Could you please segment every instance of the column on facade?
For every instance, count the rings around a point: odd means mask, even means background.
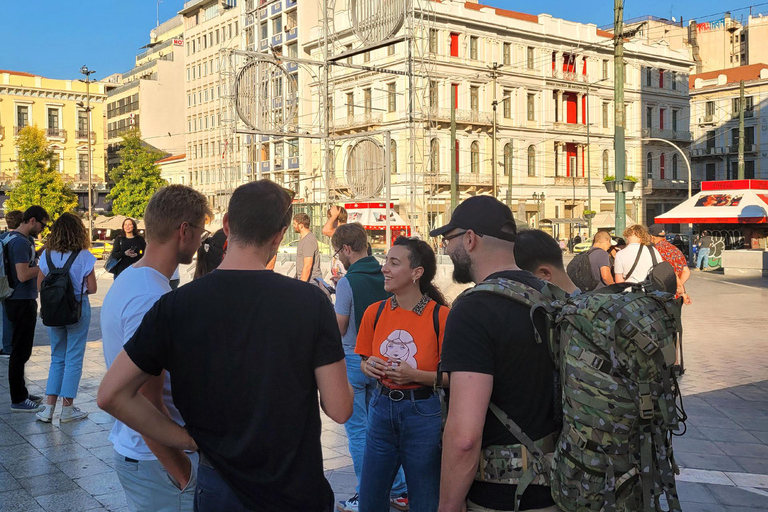
[[[565,176],[565,164],[566,156],[564,153],[564,143],[560,142],[555,142],[555,149],[557,158],[556,169],[556,176]]]
[[[577,162],[580,162],[581,173],[580,177],[586,177],[586,156],[585,154],[587,146],[583,144],[577,144]],[[577,178],[580,175],[577,173]],[[576,166],[579,167],[579,165]]]
[[[563,97],[563,90],[556,90],[557,98],[557,116],[556,122],[561,123],[565,117],[564,118],[563,106],[564,108]]]
[[[555,59],[553,72],[553,76],[557,77],[558,76],[563,76],[559,73],[562,71],[562,61],[563,57],[562,56],[563,52],[559,51],[554,52],[555,55]]]
[[[579,124],[583,123],[584,118],[585,114],[582,107],[582,99],[585,95],[582,93],[577,93],[576,110],[576,123]]]

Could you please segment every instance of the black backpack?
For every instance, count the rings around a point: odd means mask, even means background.
[[[652,261],[652,265],[646,278],[645,279],[654,290],[669,293],[675,296],[677,288],[677,278],[673,266],[668,262],[663,260],[659,262],[656,257],[656,254],[653,246],[648,246],[641,244],[634,262],[625,278],[625,282],[630,277],[638,264],[644,248],[649,250]]]
[[[80,321],[82,297],[85,290],[85,284],[81,291],[80,302],[76,298],[69,271],[80,250],[72,252],[63,267],[58,268],[53,264],[50,254],[50,250],[46,250],[46,258],[49,270],[41,284],[40,291],[41,313],[43,324],[47,326],[63,326],[72,325]]]
[[[576,255],[572,261],[567,265],[567,274],[573,282],[582,292],[586,292],[594,290],[601,282],[594,278],[591,262],[589,256],[596,248],[592,248],[587,251]]]

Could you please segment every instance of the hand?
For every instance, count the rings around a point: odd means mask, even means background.
[[[686,293],[684,293],[680,295],[683,299],[683,303],[686,305],[690,305],[692,304],[692,300],[688,294]]]
[[[411,366],[407,363],[403,361],[395,361],[387,367],[386,376],[396,384],[399,385],[404,385],[415,382],[417,377],[416,369]]]
[[[125,255],[131,257],[136,257],[137,254],[131,249],[129,249],[125,251]]]
[[[361,368],[363,372],[366,376],[371,377],[377,379],[381,379],[385,377],[386,373],[387,363],[383,359],[376,357],[370,357],[361,363]]]
[[[336,220],[339,216],[341,211],[339,206],[334,205],[330,207],[330,218],[334,220]]]
[[[339,281],[343,276],[339,274],[335,274],[331,276],[331,280],[334,285],[337,285]]]
[[[176,475],[168,472],[168,474],[173,482],[179,490],[184,490],[189,484],[192,477],[192,466],[191,462],[186,454],[182,455],[187,459],[183,464],[184,467],[180,470],[182,471]]]

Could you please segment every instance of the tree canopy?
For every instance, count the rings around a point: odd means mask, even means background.
[[[57,169],[57,159],[54,151],[50,149],[44,131],[34,126],[27,126],[20,131],[16,145],[18,152],[18,182],[9,192],[9,196],[5,204],[6,211],[19,209],[23,211],[33,205],[39,205],[46,209],[52,220],[56,220],[62,213],[74,211],[78,203],[76,195],[64,182],[61,175]]]
[[[163,153],[146,146],[141,139],[140,133],[136,128],[123,134],[121,148],[118,152],[120,159],[120,164],[110,172],[110,178],[116,183],[106,198],[112,201],[112,213],[133,217],[143,217],[148,202],[155,191],[167,183],[161,177],[160,168],[155,162],[163,157]]]

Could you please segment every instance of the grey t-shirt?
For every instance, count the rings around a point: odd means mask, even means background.
[[[595,288],[595,290],[603,288],[608,285],[603,280],[601,274],[601,268],[606,267],[611,268],[610,258],[607,252],[600,248],[596,248],[588,254],[588,259],[589,257],[593,277],[598,284]]]
[[[15,265],[19,263],[28,264],[35,262],[30,266],[36,266],[34,244],[30,239],[21,234],[10,235],[10,237],[5,248],[8,252],[10,267],[10,277],[11,285],[14,289],[13,294],[6,300],[13,300],[36,299],[38,295],[37,284],[37,278],[32,278],[22,283],[19,283]]]
[[[310,232],[300,240],[297,247],[296,266],[296,278],[300,278],[304,263],[304,258],[313,258],[313,267],[311,272],[309,281],[312,282],[314,278],[323,276],[320,267],[320,257],[318,243],[316,237]]]

